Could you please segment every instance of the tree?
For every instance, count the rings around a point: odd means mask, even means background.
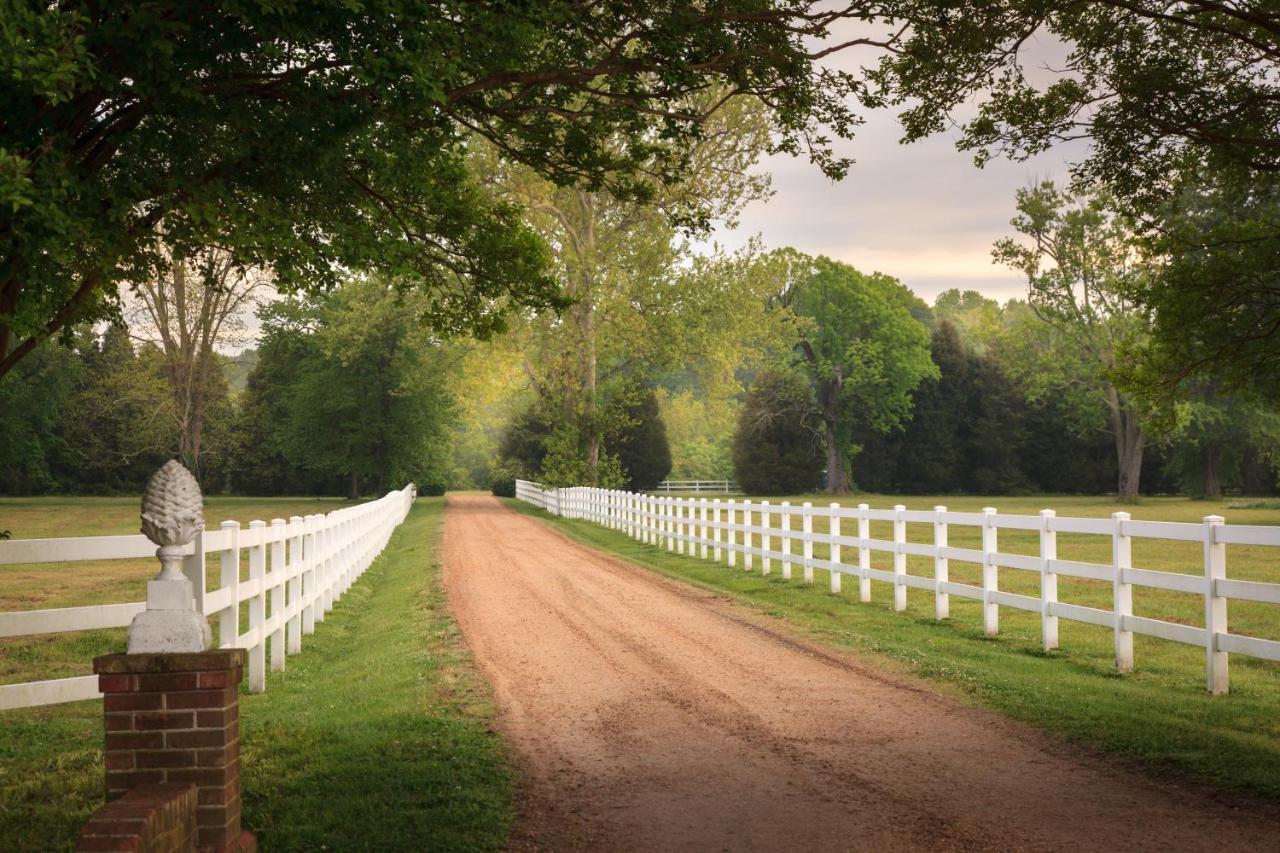
[[[995,3],[930,0],[903,12],[918,21],[932,17],[932,26],[914,26],[909,41],[889,54],[873,75],[885,102],[903,105],[904,139],[910,141],[960,125],[959,147],[974,151],[979,164],[1001,154],[1020,160],[1059,143],[1088,138],[1087,154],[1073,164],[1077,187],[1108,186],[1141,235],[1151,239],[1153,252],[1169,259],[1166,273],[1149,278],[1130,296],[1153,314],[1157,346],[1143,354],[1149,382],[1159,382],[1167,395],[1177,383],[1220,375],[1239,390],[1280,398],[1280,303],[1274,271],[1280,234],[1280,79],[1274,72],[1280,56],[1280,12],[1271,0],[1198,0],[1181,4],[1157,0],[1098,0],[1070,3],[1010,0]],[[1065,55],[1048,60],[1026,55],[1031,46],[1061,45]]]
[[[724,368],[724,353],[746,347],[767,328],[767,304],[759,278],[743,272],[751,265],[751,249],[737,256],[697,257],[665,212],[696,203],[714,217],[730,222],[745,204],[768,194],[768,179],[751,173],[756,159],[768,147],[769,131],[763,111],[741,102],[723,107],[708,123],[703,138],[691,146],[684,179],[663,188],[648,205],[581,187],[558,187],[529,170],[512,170],[493,160],[479,167],[528,211],[531,223],[553,248],[553,259],[571,303],[557,312],[545,311],[516,323],[514,340],[531,388],[563,424],[579,434],[585,457],[585,482],[593,484],[611,414],[622,411],[613,403],[666,371],[680,366]],[[723,94],[713,92],[702,99],[717,102]]]
[[[1082,185],[1103,184],[1149,210],[1177,184],[1170,177],[1196,173],[1205,163],[1230,164],[1256,176],[1280,174],[1280,81],[1273,72],[1280,57],[1280,12],[1266,0],[1199,0],[1186,4],[1159,0],[1117,0],[1048,4],[1035,0],[1003,0],[997,3],[930,0],[898,11],[918,22],[903,49],[890,52],[874,75],[880,95],[893,104],[911,104],[902,116],[907,140],[943,131],[956,118],[961,125],[960,147],[976,151],[980,163],[1000,152],[1019,158],[1086,135],[1091,142],[1088,155],[1074,167]],[[1039,34],[1042,44],[1062,44],[1066,55],[1049,63],[1028,61],[1025,52]]]
[[[275,434],[271,442],[291,467],[299,467],[329,482],[341,477],[353,498],[372,491],[379,493],[413,480],[424,494],[442,493],[449,479],[453,403],[448,387],[451,357],[437,339],[416,323],[413,300],[377,278],[354,278],[322,300],[277,302],[265,309],[262,351],[251,385],[262,375],[281,375],[274,362],[279,356],[289,364],[283,387],[278,386],[279,422],[267,426]]]
[[[617,458],[626,476],[626,488],[632,491],[647,491],[653,489],[668,476],[672,467],[672,457],[665,424],[660,411],[656,393],[651,389],[635,389],[619,401],[617,406],[621,411],[609,418],[610,428],[605,437],[605,445]]]
[[[747,393],[733,441],[733,462],[736,480],[748,494],[789,494],[808,491],[819,485],[822,473],[821,434],[804,377],[789,372],[766,372],[756,379]]]
[[[225,251],[210,248],[190,257],[172,255],[161,248],[160,253],[168,262],[156,278],[131,284],[132,299],[127,298],[131,333],[138,339],[157,345],[163,355],[163,372],[173,399],[167,409],[174,422],[178,438],[178,453],[187,468],[199,479],[205,443],[206,416],[210,407],[226,397],[226,382],[218,349],[243,341],[245,316],[269,286],[262,270],[244,269]]]
[[[846,462],[851,431],[854,422],[876,432],[887,432],[910,418],[912,393],[922,380],[939,375],[936,367],[929,357],[929,329],[912,315],[912,308],[925,307],[897,280],[882,274],[864,275],[848,265],[823,257],[812,259],[793,253],[784,262],[791,266],[790,280],[784,280],[782,299],[796,315],[812,321],[796,345],[797,356],[809,381],[825,428],[828,490],[837,495],[850,491]]]
[[[1211,381],[1244,396],[1280,402],[1280,175],[1253,178],[1238,171],[1218,173],[1185,183],[1181,192],[1159,212],[1160,227],[1150,231],[1144,245],[1156,264],[1151,275],[1133,282],[1132,298],[1147,309],[1155,320],[1153,345],[1145,355],[1140,381],[1173,396]]]
[[[478,136],[553,181],[643,199],[684,172],[689,147],[724,101],[697,104],[693,97],[715,87],[727,97],[750,94],[767,105],[775,132],[771,150],[808,153],[830,176],[842,175],[848,163],[832,154],[820,124],[846,136],[858,122],[846,99],[866,94],[855,76],[817,65],[830,25],[844,17],[867,17],[875,3],[830,13],[817,2],[647,2],[492,4],[361,3],[222,4],[132,0],[110,4],[7,5],[0,45],[0,324],[0,378],[40,343],[76,323],[101,319],[113,312],[118,282],[148,280],[162,263],[153,250],[154,229],[161,223],[174,252],[184,256],[217,245],[244,263],[271,269],[282,290],[317,292],[335,287],[348,269],[372,270],[421,292],[420,316],[439,330],[494,331],[511,305],[548,306],[558,299],[541,242],[520,223],[516,209],[475,184],[463,160]],[[885,38],[869,33],[838,46],[886,44],[898,27],[885,23]],[[705,221],[705,212],[693,203],[676,211],[683,222]]]
[[[1029,281],[1029,303],[1035,314],[1058,334],[1050,337],[1035,368],[1038,382],[1077,382],[1102,400],[1115,446],[1119,470],[1117,494],[1120,500],[1135,500],[1138,494],[1146,439],[1140,402],[1120,387],[1115,380],[1129,354],[1143,346],[1149,331],[1145,316],[1128,297],[1134,282],[1144,274],[1131,234],[1123,219],[1111,209],[1109,196],[1101,191],[1082,197],[1060,191],[1049,181],[1017,192],[1018,215],[1010,222],[1028,242],[1007,238],[998,241],[992,253],[996,260],[1024,273]]]

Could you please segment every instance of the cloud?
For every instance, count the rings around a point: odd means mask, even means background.
[[[997,239],[1010,235],[1016,189],[1046,178],[1066,182],[1070,164],[1088,154],[1085,142],[1062,145],[1023,163],[997,159],[980,169],[974,165],[972,153],[955,148],[956,133],[941,134],[907,146],[899,143],[901,132],[894,110],[869,112],[854,141],[840,141],[836,151],[857,161],[843,182],[832,182],[804,158],[768,157],[759,166],[773,175],[774,197],[747,207],[737,230],[717,232],[715,242],[734,249],[758,233],[768,248],[790,246],[810,254],[824,254],[864,269],[894,275],[930,302],[940,292],[952,287],[978,290],[1000,301],[1025,294],[1025,284],[1017,274],[991,264],[990,249]],[[1053,61],[1062,51],[1059,44],[1037,45],[1025,59],[1030,64]]]

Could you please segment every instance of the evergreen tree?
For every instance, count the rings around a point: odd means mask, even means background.
[[[733,460],[737,481],[748,494],[789,494],[813,490],[821,482],[823,471],[823,448],[821,438],[821,425],[811,401],[807,379],[793,374],[768,372],[759,377],[748,391],[733,442]]]
[[[617,457],[626,475],[627,489],[634,491],[649,491],[669,476],[672,466],[672,458],[665,424],[662,418],[656,393],[650,388],[626,395],[625,402],[617,407],[622,411],[610,418],[613,428],[605,434],[605,448]]]

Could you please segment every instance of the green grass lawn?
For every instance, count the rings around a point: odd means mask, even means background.
[[[582,542],[610,551],[660,573],[718,591],[788,623],[818,641],[869,653],[884,665],[935,680],[969,699],[1083,744],[1117,753],[1154,769],[1177,772],[1228,789],[1280,800],[1280,665],[1236,655],[1231,656],[1231,695],[1212,698],[1205,693],[1204,649],[1139,636],[1135,638],[1136,672],[1121,675],[1115,669],[1112,631],[1060,619],[1060,650],[1041,650],[1039,615],[1001,607],[999,638],[984,638],[979,603],[951,596],[951,619],[935,621],[933,593],[909,589],[907,611],[893,612],[891,585],[874,581],[871,603],[859,603],[857,578],[845,577],[841,594],[830,594],[828,573],[816,569],[814,588],[804,587],[799,564],[788,582],[776,560],[767,578],[757,557],[751,574],[721,563],[673,554],[588,522],[553,518],[531,506],[511,500],[518,511],[540,516]],[[905,497],[870,495],[844,501],[884,509],[899,503],[916,510],[943,504],[956,511],[975,511],[990,505],[1007,514],[1034,514],[1043,508],[1054,508],[1060,516],[1106,516],[1119,509],[1144,520],[1199,521],[1204,515],[1221,514],[1231,523],[1280,524],[1280,511],[1273,507],[1241,508],[1220,503],[1171,499],[1147,500],[1138,505],[1117,505],[1098,498],[1062,497],[1010,498]],[[1195,543],[1134,541],[1135,567],[1202,574],[1201,548]],[[1204,605],[1200,597],[1156,590],[1135,590],[1135,614],[1202,626]],[[1228,577],[1280,582],[1280,549],[1228,547]],[[1234,632],[1280,640],[1280,607],[1232,602],[1229,621]],[[1110,610],[1111,584],[1061,577],[1059,600]],[[1108,537],[1058,535],[1060,558],[1109,563],[1111,545]],[[1037,554],[1038,533],[1000,530],[999,550]],[[1038,596],[1038,575],[1001,568],[1000,588]],[[980,548],[978,528],[950,527],[950,545]],[[952,560],[951,580],[980,585],[980,567]],[[908,541],[932,543],[932,525],[907,524]],[[910,558],[909,573],[932,577],[932,558]],[[893,555],[873,552],[873,567],[891,570]],[[891,524],[873,522],[871,536],[891,539]],[[830,496],[770,498],[827,505]],[[857,554],[846,548],[842,560],[856,564]],[[825,546],[815,546],[815,556],[825,557]]]
[[[492,705],[444,604],[437,550],[444,503],[441,498],[420,498],[381,556],[304,643],[302,654],[288,657],[286,672],[269,674],[267,693],[241,696],[244,825],[257,833],[262,850],[493,850],[504,846],[511,819],[512,780],[499,738],[491,731]],[[101,707],[98,701],[0,713],[0,834],[6,849],[33,850],[70,849],[86,816],[101,804]]]

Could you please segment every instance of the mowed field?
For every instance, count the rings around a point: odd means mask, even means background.
[[[139,601],[145,599],[145,584],[159,572],[159,561],[143,559],[64,563],[0,565],[0,612]],[[13,539],[28,539],[131,534],[139,533],[139,497],[34,498],[0,498],[0,531],[7,530]],[[124,628],[0,639],[0,684],[89,674],[94,656],[124,649]],[[262,498],[208,497],[203,511],[207,528],[216,529],[223,520],[237,520],[247,527],[250,521],[323,513],[349,504],[340,498]],[[242,576],[247,578],[247,552],[242,555]],[[215,561],[210,573],[214,579],[218,573]]]
[[[511,501],[519,510],[544,516],[572,536],[672,576],[725,593],[801,629],[816,640],[866,651],[890,669],[906,669],[979,702],[1087,745],[1137,758],[1151,766],[1188,772],[1194,778],[1280,800],[1280,664],[1231,655],[1231,694],[1220,698],[1206,695],[1204,649],[1136,635],[1134,673],[1116,672],[1112,630],[1059,619],[1060,649],[1043,652],[1039,614],[1000,607],[1000,634],[995,640],[984,637],[980,602],[950,596],[950,619],[936,621],[933,592],[908,588],[906,612],[894,612],[892,585],[873,580],[870,603],[859,602],[858,579],[845,575],[839,595],[829,592],[829,573],[816,568],[813,588],[804,587],[799,556],[788,581],[776,559],[767,577],[757,556],[749,574],[739,554],[737,568],[643,544],[588,522],[551,519],[529,505]],[[1034,515],[1051,508],[1060,516],[1105,517],[1121,510],[1140,520],[1198,522],[1208,515],[1223,515],[1228,523],[1280,525],[1280,503],[1258,500],[1197,501],[1173,498],[1146,499],[1135,505],[1079,496],[987,497],[858,495],[839,501],[843,507],[865,502],[879,510],[901,504],[915,511],[942,505],[953,511],[975,512],[990,505],[1003,514]],[[1202,576],[1204,557],[1199,543],[1133,539],[1133,566]],[[1134,614],[1197,626],[1204,625],[1204,600],[1196,595],[1134,587]],[[1227,546],[1227,577],[1280,583],[1280,548]],[[1229,606],[1230,631],[1280,641],[1280,606],[1234,601]],[[1058,600],[1110,611],[1113,592],[1111,583],[1060,576]],[[1111,537],[1057,534],[1059,559],[1110,564]],[[1038,532],[999,530],[998,548],[1005,553],[1038,554]],[[998,586],[1010,592],[1039,596],[1037,573],[1001,568]],[[981,566],[951,559],[948,571],[953,582],[981,585]],[[949,525],[950,546],[981,548],[980,528]],[[778,503],[826,505],[833,501],[827,494],[768,498],[776,528]],[[907,541],[932,544],[932,524],[907,524]],[[933,558],[908,558],[908,573],[932,578]],[[893,554],[872,551],[872,567],[891,572]],[[892,540],[891,522],[872,522],[871,537]],[[857,549],[844,548],[841,562],[857,565]],[[842,535],[857,535],[856,522],[843,521]],[[815,543],[815,557],[826,558],[826,546]],[[814,530],[826,532],[826,520],[817,518]]]

